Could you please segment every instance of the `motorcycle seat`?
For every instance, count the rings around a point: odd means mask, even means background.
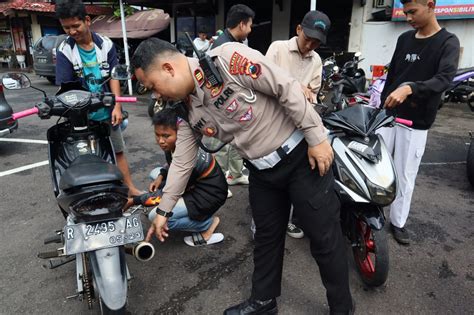
[[[61,177],[59,184],[59,188],[63,190],[95,184],[101,184],[109,182],[123,181],[123,176],[119,169],[114,165],[105,161],[96,155],[89,154],[85,155],[81,155],[75,159]]]

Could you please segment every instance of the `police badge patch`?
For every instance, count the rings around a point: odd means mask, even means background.
[[[253,111],[251,105],[245,114],[244,114],[239,118],[239,122],[246,122],[250,121],[253,117]]]
[[[231,113],[235,112],[238,109],[239,105],[236,100],[233,100],[230,105],[226,107],[226,112]]]

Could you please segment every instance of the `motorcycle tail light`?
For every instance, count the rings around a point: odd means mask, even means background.
[[[71,211],[79,215],[98,215],[111,213],[116,212],[121,212],[127,202],[127,198],[120,194],[114,193],[100,193],[82,200],[76,201],[70,205]]]

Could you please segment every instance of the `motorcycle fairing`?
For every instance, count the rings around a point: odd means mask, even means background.
[[[334,112],[323,118],[325,124],[335,128],[340,128],[351,133],[355,133],[365,137],[372,133],[377,129],[390,123],[394,120],[393,116],[388,116],[385,110],[378,110],[371,107],[365,106],[359,104],[336,112]]]

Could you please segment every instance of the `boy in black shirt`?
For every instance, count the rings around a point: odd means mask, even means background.
[[[435,119],[442,92],[448,87],[456,72],[459,58],[460,45],[457,37],[439,26],[434,12],[435,0],[401,0],[407,21],[415,30],[403,33],[398,39],[395,51],[391,61],[386,82],[381,98],[385,108],[391,111],[399,117],[413,121],[413,129],[400,126],[392,128],[382,128],[380,131],[388,147],[393,152],[394,162],[399,176],[399,192],[390,209],[391,227],[395,239],[402,244],[409,244],[409,235],[404,227],[409,213],[411,200],[417,173],[426,144],[427,132],[433,123]]]
[[[192,232],[192,235],[184,238],[184,242],[190,246],[208,245],[220,242],[225,238],[221,233],[213,233],[221,220],[213,214],[225,203],[227,196],[227,184],[224,174],[212,155],[200,149],[197,154],[197,160],[185,191],[173,210],[173,216],[168,219],[168,231],[177,230]],[[180,125],[186,122],[177,116],[176,109],[166,108],[152,116],[152,120],[154,127],[156,141],[164,152],[168,165],[171,163],[177,137],[177,131]],[[135,205],[141,204],[149,207],[158,205],[161,200],[162,190],[167,178],[168,166],[153,169],[150,175],[154,180],[149,186],[150,192],[130,199],[126,208]],[[151,222],[157,215],[154,208],[148,215]]]

